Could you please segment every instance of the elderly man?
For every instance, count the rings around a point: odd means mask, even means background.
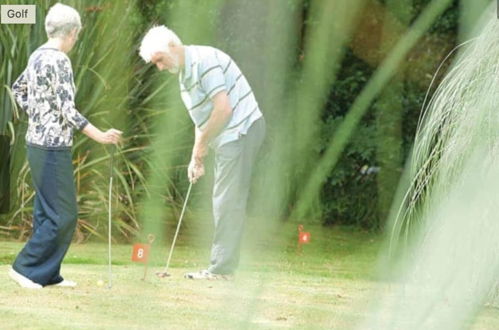
[[[239,250],[246,214],[246,208],[253,167],[265,134],[265,122],[249,83],[236,64],[227,54],[213,47],[189,45],[184,46],[176,34],[164,26],[158,26],[149,30],[141,42],[140,55],[146,62],[152,62],[161,71],[165,69],[174,74],[179,74],[181,97],[195,126],[195,139],[190,163],[188,167],[188,179],[194,184],[204,173],[203,159],[207,154],[209,145],[215,152],[214,185],[212,198],[215,228],[211,254],[211,263],[208,269],[186,274],[186,278],[195,279],[212,279],[227,278],[233,274],[239,262]]]
[[[77,286],[75,282],[63,279],[60,273],[61,263],[69,247],[77,222],[77,207],[71,153],[74,128],[80,130],[91,138],[102,144],[116,144],[120,141],[121,132],[114,129],[103,132],[96,128],[76,110],[74,103],[75,97],[75,90],[71,63],[66,54],[73,48],[81,28],[80,15],[72,8],[59,3],[50,8],[45,21],[45,25],[48,41],[32,53],[24,71],[12,86],[13,93],[19,105],[28,114],[28,127],[26,137],[28,163],[30,167],[35,192],[33,216],[33,234],[17,257],[9,273],[10,277],[24,288],[38,289],[48,285],[71,287]]]

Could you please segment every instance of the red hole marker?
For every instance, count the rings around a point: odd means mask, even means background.
[[[134,262],[142,263],[145,265],[144,274],[142,280],[146,280],[148,266],[149,254],[151,246],[155,238],[155,236],[151,234],[148,235],[148,240],[149,244],[147,244],[137,243],[133,245],[132,260]]]
[[[303,225],[299,225],[298,228],[298,241],[297,250],[300,255],[302,252],[302,248],[303,244],[309,244],[311,239],[311,235],[310,232],[307,232],[303,231],[304,229]]]
[[[151,245],[147,244],[138,243],[133,245],[132,261],[134,262],[143,263],[147,263],[149,254],[150,246]]]

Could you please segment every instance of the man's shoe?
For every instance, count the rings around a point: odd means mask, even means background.
[[[41,289],[44,287],[43,286],[39,284],[34,282],[28,278],[22,275],[16,271],[12,268],[9,271],[9,277],[20,285],[21,287],[29,289]]]
[[[233,275],[227,274],[219,274],[211,273],[210,271],[206,270],[200,270],[202,271],[186,273],[184,276],[186,279],[201,280],[231,280],[233,279]]]
[[[68,280],[64,280],[60,282],[52,285],[53,286],[58,287],[73,288],[77,286],[77,283],[73,281]]]

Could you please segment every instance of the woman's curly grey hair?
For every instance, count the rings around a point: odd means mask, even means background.
[[[73,8],[69,6],[58,3],[49,9],[45,19],[45,28],[48,38],[58,38],[67,36],[72,30],[77,29],[78,32],[81,28],[81,21],[79,13]]]

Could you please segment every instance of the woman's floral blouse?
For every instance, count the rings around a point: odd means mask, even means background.
[[[66,148],[72,146],[73,128],[81,130],[88,124],[88,120],[77,111],[74,102],[76,93],[70,60],[64,53],[56,49],[42,47],[33,52],[29,59],[27,67],[14,83],[12,88],[15,99],[20,106],[28,115],[28,127],[26,135],[26,143],[30,145],[39,146],[47,148]]]

